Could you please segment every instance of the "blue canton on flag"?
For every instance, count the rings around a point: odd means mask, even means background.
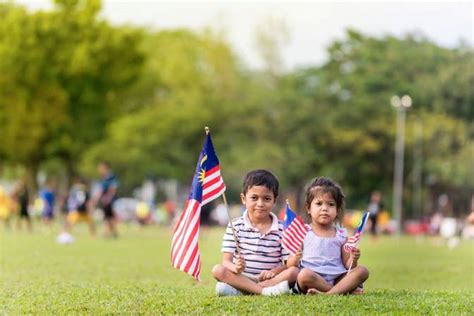
[[[347,241],[344,245],[344,250],[348,253],[349,253],[354,249],[358,248],[358,246],[359,242],[367,221],[370,213],[366,212],[363,216],[359,225],[356,229],[353,236],[349,237]]]
[[[286,209],[283,236],[282,241],[282,245],[293,255],[302,249],[303,242],[306,235],[310,228],[310,226],[305,224],[299,216],[292,211],[288,203],[287,202]]]

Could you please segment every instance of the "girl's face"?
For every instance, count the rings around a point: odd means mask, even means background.
[[[245,194],[241,194],[241,198],[242,202],[245,206],[248,212],[249,217],[251,221],[260,221],[268,219],[270,213],[274,206],[276,201],[273,192],[265,186],[252,186]]]
[[[337,214],[337,206],[336,202],[331,193],[318,193],[313,199],[309,206],[308,213],[311,217],[312,223],[324,226],[332,225],[336,218]]]

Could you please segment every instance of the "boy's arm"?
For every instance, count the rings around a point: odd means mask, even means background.
[[[270,279],[271,279],[276,276],[283,271],[287,269],[287,266],[284,264],[270,270],[266,270],[262,271],[261,272],[258,276],[258,280],[260,281],[264,281]]]
[[[286,269],[287,269],[287,266],[285,265],[281,265],[281,266],[271,269],[270,272],[271,272],[275,275],[277,275]]]
[[[222,265],[234,273],[237,274],[241,273],[245,268],[245,262],[242,258],[238,258],[236,264],[233,263],[233,255],[232,253],[224,252],[223,257]]]
[[[283,271],[292,266],[297,266],[299,265],[299,261],[301,258],[302,252],[300,251],[294,256],[289,256],[287,260],[284,260],[282,265],[277,267],[270,270],[265,270],[261,272],[259,276],[259,280],[262,281],[273,278],[274,277]]]

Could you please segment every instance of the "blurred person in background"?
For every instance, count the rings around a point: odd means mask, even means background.
[[[470,214],[466,217],[465,221],[465,225],[462,231],[462,235],[464,239],[469,239],[474,240],[474,194],[471,198],[471,210]]]
[[[89,231],[92,236],[96,235],[95,234],[95,227],[92,214],[93,209],[91,203],[89,188],[85,181],[79,176],[75,176],[73,184],[69,192],[67,203],[68,214],[65,223],[64,231],[70,232],[72,228],[77,222],[81,221],[87,223],[89,227]]]
[[[32,228],[32,223],[30,215],[28,211],[29,203],[29,194],[26,182],[23,178],[17,182],[11,196],[16,203],[18,213],[17,222],[17,229],[21,231],[22,222],[25,220],[28,231],[32,232],[33,226]]]
[[[377,234],[377,220],[379,215],[382,211],[384,206],[381,197],[382,197],[380,192],[378,191],[373,191],[371,194],[370,200],[368,205],[367,210],[370,214],[369,219],[371,223],[371,234],[374,236],[378,235]]]
[[[55,196],[55,184],[53,180],[52,179],[48,179],[46,183],[46,187],[41,190],[40,191],[39,195],[43,203],[42,217],[45,224],[50,225],[54,219]]]
[[[116,177],[112,171],[110,165],[107,161],[103,161],[98,164],[97,170],[101,177],[101,191],[97,201],[93,204],[99,204],[103,211],[104,216],[104,220],[106,228],[106,236],[118,237],[118,234],[116,226],[116,222],[115,213],[113,209],[113,204],[117,198],[118,188],[118,181]]]
[[[9,196],[3,187],[0,184],[0,218],[4,223],[6,229],[10,228],[10,217],[14,207],[14,203]]]

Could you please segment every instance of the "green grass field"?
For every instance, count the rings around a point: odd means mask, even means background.
[[[360,263],[368,267],[371,274],[365,285],[366,294],[359,296],[311,296],[258,297],[254,296],[217,298],[214,294],[215,283],[210,274],[211,266],[221,260],[220,247],[223,228],[202,229],[200,246],[203,260],[202,282],[196,283],[189,276],[170,267],[169,254],[171,230],[167,228],[152,227],[140,228],[122,226],[119,240],[88,237],[85,227],[76,227],[75,234],[77,239],[74,244],[63,246],[55,242],[56,232],[40,231],[33,233],[0,230],[0,312],[7,315],[28,314],[108,314],[112,313],[133,314],[308,314],[432,314],[474,315],[474,243],[464,241],[456,249],[449,249],[431,239],[395,238],[383,237],[374,243],[366,237],[361,243],[362,255]]]

